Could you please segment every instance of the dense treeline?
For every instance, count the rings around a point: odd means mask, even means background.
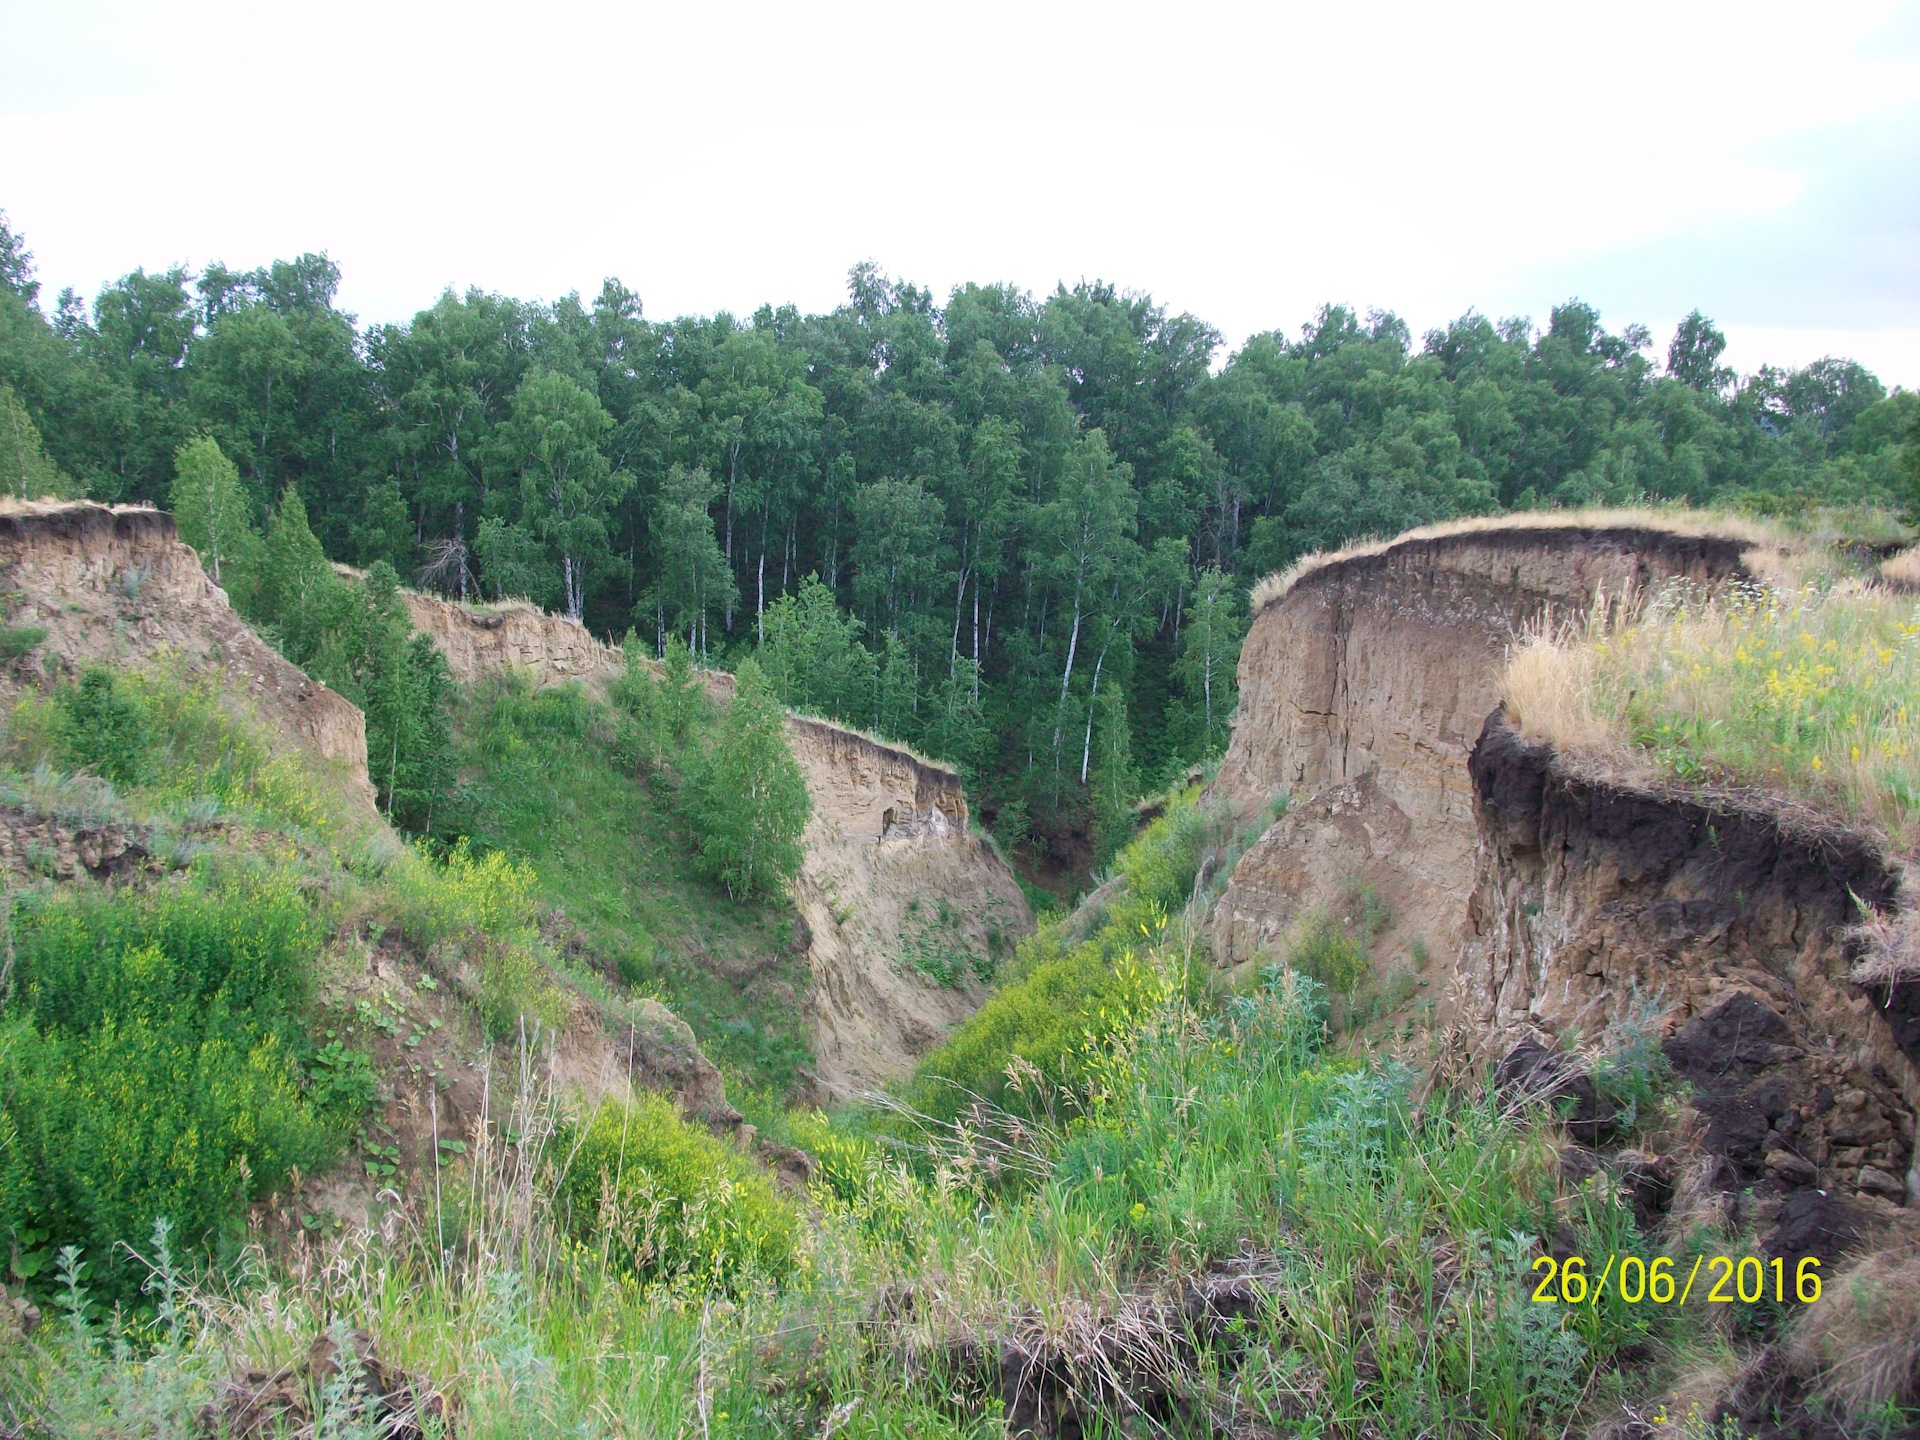
[[[1612,333],[1578,300],[1554,308],[1545,327],[1470,314],[1417,342],[1397,316],[1327,307],[1297,335],[1260,333],[1231,353],[1204,322],[1098,283],[1059,288],[1043,301],[1005,286],[960,286],[945,304],[864,264],[851,271],[847,303],[822,316],[784,308],[653,322],[619,282],[544,306],[484,292],[447,293],[407,324],[364,327],[335,307],[338,269],[312,254],[256,270],[133,272],[88,303],[64,291],[46,314],[20,237],[0,231],[0,420],[40,438],[0,450],[10,488],[59,470],[98,499],[169,501],[182,448],[205,436],[234,464],[246,531],[268,536],[293,495],[326,553],[474,600],[524,595],[616,637],[631,628],[657,649],[673,634],[716,665],[758,650],[769,679],[789,701],[913,741],[965,764],[1005,832],[1059,837],[1117,813],[1127,795],[1222,741],[1248,579],[1309,550],[1426,521],[1521,506],[1667,498],[1779,511],[1830,503],[1906,504],[1900,449],[1920,418],[1920,401],[1841,359],[1738,379],[1719,363],[1725,339],[1695,313],[1659,357],[1642,326]],[[434,792],[432,776],[400,782],[398,740],[389,747],[402,807]]]

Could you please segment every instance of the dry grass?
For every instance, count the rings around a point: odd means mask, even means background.
[[[1795,1371],[1811,1380],[1828,1403],[1848,1416],[1859,1417],[1886,1405],[1907,1406],[1920,1402],[1920,1253],[1904,1248],[1869,1255],[1827,1283],[1820,1303],[1806,1307],[1794,1334],[1791,1359]]]
[[[1382,554],[1402,545],[1455,536],[1558,530],[1635,528],[1673,535],[1723,537],[1743,544],[1749,569],[1773,583],[1797,584],[1831,572],[1837,548],[1851,543],[1889,543],[1912,535],[1888,512],[1867,510],[1813,511],[1788,524],[1735,513],[1672,506],[1598,507],[1467,517],[1412,529],[1390,539],[1366,539],[1338,550],[1304,555],[1285,570],[1264,578],[1252,588],[1250,601],[1253,614],[1282,599],[1305,576],[1347,560]],[[1920,561],[1912,562],[1914,581],[1920,585]]]
[[[1251,593],[1251,609],[1256,613],[1283,598],[1300,580],[1319,570],[1349,560],[1383,554],[1399,546],[1455,536],[1555,530],[1636,528],[1684,536],[1718,536],[1736,540],[1754,549],[1794,549],[1806,544],[1805,539],[1779,526],[1739,515],[1674,507],[1597,507],[1468,517],[1415,528],[1389,539],[1366,539],[1335,551],[1315,552],[1298,558],[1291,566],[1256,583]]]
[[[1864,986],[1890,988],[1896,985],[1920,979],[1920,911],[1910,891],[1903,893],[1900,909],[1891,917],[1870,912],[1851,932],[1862,949],[1861,957],[1850,973],[1853,980]]]
[[[109,514],[134,513],[152,513],[155,507],[144,504],[110,505],[88,500],[74,500],[51,496],[30,499],[0,494],[0,515],[26,515],[45,516],[77,510],[91,510]]]
[[[1920,590],[1920,546],[1901,552],[1882,563],[1878,573],[1882,579],[1896,586]]]
[[[1920,838],[1920,601],[1857,580],[1787,589],[1741,584],[1717,595],[1672,585],[1644,605],[1596,605],[1586,623],[1557,633],[1533,635],[1513,652],[1500,689],[1509,716],[1528,737],[1592,758],[1646,766],[1689,783],[1754,786],[1876,832],[1904,853]]]

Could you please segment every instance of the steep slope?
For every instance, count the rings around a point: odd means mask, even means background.
[[[1486,1056],[1571,1033],[1592,1037],[1621,1022],[1650,1024],[1706,1124],[1705,1146],[1728,1164],[1718,1179],[1727,1192],[1751,1186],[1761,1225],[1772,1228],[1794,1191],[1818,1190],[1801,1204],[1829,1229],[1861,1226],[1832,1196],[1854,1191],[1854,1210],[1920,1197],[1914,1145],[1920,1097],[1920,983],[1863,988],[1848,977],[1855,954],[1848,935],[1863,906],[1887,913],[1899,904],[1899,871],[1870,839],[1758,800],[1605,775],[1524,737],[1499,712],[1490,718],[1470,760],[1480,837],[1458,970],[1466,1013],[1460,1019]]]
[[[195,552],[179,540],[172,516],[152,509],[98,504],[6,501],[0,504],[0,581],[9,626],[46,631],[44,640],[0,677],[0,696],[11,697],[22,685],[43,683],[50,673],[93,661],[139,666],[157,661],[181,664],[190,675],[212,677],[228,695],[244,697],[281,741],[334,770],[356,816],[379,823],[367,770],[364,716],[356,706],[285,660],[230,608],[225,594],[204,575]]]
[[[1865,986],[1851,979],[1863,909],[1890,915],[1901,905],[1902,866],[1873,838],[1774,798],[1648,779],[1527,741],[1503,716],[1498,688],[1506,643],[1524,627],[1681,577],[1710,587],[1752,577],[1777,561],[1752,534],[1648,523],[1594,525],[1522,520],[1419,535],[1322,561],[1267,589],[1242,653],[1240,716],[1213,791],[1241,817],[1257,816],[1275,790],[1290,790],[1291,806],[1241,857],[1212,917],[1216,956],[1228,966],[1286,950],[1289,934],[1312,910],[1335,911],[1358,884],[1374,889],[1396,916],[1382,949],[1412,950],[1438,1003],[1439,1062],[1473,1072],[1495,1062],[1520,1082],[1566,1043],[1640,1034],[1659,1046],[1690,1090],[1706,1170],[1695,1177],[1727,1221],[1754,1222],[1771,1254],[1834,1254],[1920,1198],[1915,1142],[1920,1102],[1920,984]],[[1608,1130],[1607,1104],[1587,1089],[1591,1134]]]
[[[983,1003],[991,962],[1033,923],[1018,882],[986,841],[971,830],[959,775],[906,750],[826,721],[790,714],[787,740],[806,778],[813,809],[794,898],[804,923],[811,987],[808,1000],[816,1063],[810,1078],[822,1098],[843,1097],[909,1073],[916,1058]],[[526,605],[468,606],[410,593],[407,602],[416,627],[434,639],[463,683],[513,670],[540,687],[578,680],[598,689],[626,664],[622,653],[564,619]],[[732,694],[731,674],[701,672],[710,694],[723,703]]]
[[[1239,659],[1239,709],[1229,748],[1211,791],[1244,821],[1258,816],[1281,790],[1290,796],[1285,818],[1265,830],[1240,861],[1213,918],[1216,955],[1239,965],[1275,945],[1308,912],[1334,909],[1359,885],[1381,896],[1395,919],[1382,945],[1411,948],[1446,974],[1459,948],[1475,841],[1468,755],[1493,704],[1506,645],[1529,624],[1577,615],[1602,595],[1611,603],[1680,576],[1711,584],[1748,575],[1747,538],[1668,530],[1653,523],[1580,524],[1517,517],[1502,525],[1409,536],[1316,562],[1256,593],[1256,612]]]

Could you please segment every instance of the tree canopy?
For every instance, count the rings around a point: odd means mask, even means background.
[[[88,301],[65,291],[45,310],[27,246],[0,220],[0,387],[16,490],[57,472],[99,499],[169,501],[227,568],[238,512],[261,534],[259,614],[297,652],[326,560],[390,564],[401,579],[465,598],[530,597],[612,638],[633,629],[656,654],[676,635],[709,664],[734,665],[756,652],[780,697],[942,752],[965,766],[987,812],[1020,805],[1042,839],[1093,822],[1101,775],[1155,783],[1224,742],[1248,582],[1307,551],[1452,516],[1552,504],[1675,499],[1777,513],[1830,504],[1920,505],[1913,460],[1920,401],[1843,358],[1737,377],[1722,363],[1726,338],[1696,310],[1660,352],[1643,326],[1608,329],[1593,306],[1570,298],[1544,322],[1468,314],[1417,339],[1394,314],[1328,305],[1301,327],[1248,336],[1233,350],[1202,320],[1098,281],[1035,296],[1004,285],[962,284],[946,300],[860,264],[839,307],[654,319],[619,281],[547,304],[450,289],[407,323],[363,326],[337,306],[339,270],[323,255],[239,269],[133,271]]]

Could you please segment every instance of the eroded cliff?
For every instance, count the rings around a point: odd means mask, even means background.
[[[1018,883],[990,845],[970,828],[964,790],[955,771],[848,728],[809,717],[788,715],[788,743],[806,778],[812,809],[793,897],[807,928],[815,1087],[822,1098],[844,1098],[910,1072],[916,1058],[977,1009],[987,993],[982,975],[1034,922]],[[415,626],[430,636],[463,682],[511,670],[542,686],[575,680],[601,686],[624,668],[623,653],[566,620],[529,606],[465,606],[410,592],[406,598]],[[733,693],[730,673],[699,672],[711,695],[723,704]]]
[[[332,768],[355,811],[370,822],[378,819],[367,769],[364,717],[357,706],[289,663],[231,610],[224,592],[207,578],[193,549],[179,540],[171,514],[146,508],[71,502],[8,502],[0,506],[0,593],[4,593],[8,625],[46,631],[44,640],[0,676],[0,691],[10,695],[92,660],[126,665],[179,664],[191,675],[212,677],[228,696],[244,700],[283,742]]]
[[[1606,775],[1526,739],[1496,711],[1469,760],[1480,829],[1458,971],[1464,1012],[1458,1019],[1484,1055],[1497,1058],[1528,1039],[1551,1046],[1574,1034],[1593,1040],[1621,1024],[1644,1026],[1658,1040],[1705,1123],[1704,1146],[1729,1167],[1718,1176],[1725,1191],[1747,1190],[1763,1228],[1778,1223],[1780,1207],[1801,1189],[1847,1197],[1852,1207],[1898,1206],[1920,1190],[1914,1143],[1920,1084],[1920,984],[1865,988],[1848,977],[1857,954],[1848,933],[1865,907],[1886,913],[1899,903],[1900,871],[1871,839],[1760,799]],[[1848,1222],[1845,1210],[1827,1217],[1830,1226]]]
[[[1573,617],[1604,596],[1611,603],[1683,576],[1709,585],[1748,575],[1744,539],[1635,525],[1587,525],[1516,518],[1510,524],[1405,538],[1311,566],[1258,608],[1241,652],[1237,719],[1213,790],[1243,822],[1258,821],[1275,796],[1286,791],[1290,807],[1247,849],[1214,913],[1215,954],[1237,966],[1273,949],[1309,912],[1334,910],[1359,886],[1379,895],[1395,919],[1382,947],[1411,954],[1439,977],[1450,971],[1462,937],[1476,831],[1467,757],[1492,706],[1507,644],[1528,625]]]
[[[1691,1181],[1728,1223],[1754,1223],[1772,1253],[1836,1253],[1920,1199],[1915,1120],[1920,1110],[1920,983],[1863,986],[1851,978],[1861,950],[1853,930],[1867,912],[1891,915],[1902,905],[1902,865],[1872,837],[1759,793],[1721,793],[1568,758],[1525,738],[1504,718],[1498,687],[1507,645],[1527,627],[1684,578],[1711,587],[1765,573],[1776,560],[1747,534],[1527,521],[1409,537],[1318,564],[1266,595],[1242,651],[1240,712],[1213,793],[1256,827],[1276,791],[1291,804],[1245,851],[1211,917],[1217,959],[1230,966],[1284,953],[1290,933],[1313,911],[1337,912],[1356,886],[1369,887],[1393,914],[1393,928],[1372,946],[1376,965],[1415,962],[1435,1007],[1433,1060],[1476,1072],[1497,1063],[1509,1083],[1568,1073],[1565,1049],[1638,1035],[1660,1047],[1690,1094],[1694,1129],[1673,1144],[1696,1162]],[[1604,1105],[1582,1121],[1588,1142],[1608,1132]]]

